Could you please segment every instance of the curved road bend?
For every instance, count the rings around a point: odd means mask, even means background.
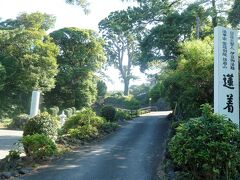
[[[153,112],[137,118],[133,121],[130,121],[111,136],[100,142],[82,147],[78,151],[67,154],[61,159],[57,160],[46,168],[43,168],[31,175],[21,177],[18,179],[35,180],[149,180],[156,179],[156,171],[158,164],[163,152],[163,144],[164,140],[167,136],[167,132],[169,127],[169,123],[166,118],[166,117],[169,112]]]

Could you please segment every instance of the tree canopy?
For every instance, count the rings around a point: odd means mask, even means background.
[[[45,33],[45,22],[49,20],[50,16],[38,13],[33,13],[31,14],[22,14],[14,20],[9,20],[1,22],[0,37],[0,72],[2,75],[0,79],[0,97],[1,105],[0,109],[12,109],[8,107],[20,108],[25,111],[28,109],[31,90],[41,90],[43,93],[52,89],[55,84],[55,77],[58,71],[57,68],[56,57],[59,51],[58,47],[54,44],[49,36]],[[28,20],[25,19],[32,19]]]
[[[59,66],[59,72],[56,78],[56,87],[50,92],[46,94],[45,99],[46,99],[45,103],[49,106],[69,107],[73,107],[80,108],[84,106],[89,106],[95,101],[97,93],[96,89],[96,85],[97,81],[95,80],[93,72],[95,72],[100,69],[105,61],[105,55],[103,49],[103,41],[95,32],[91,30],[87,30],[76,28],[65,28],[55,31],[50,34],[54,41],[59,47],[60,51],[57,58],[57,62]]]

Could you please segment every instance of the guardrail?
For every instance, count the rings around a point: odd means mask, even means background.
[[[157,107],[155,106],[148,106],[150,107],[139,108],[141,109],[133,110],[126,109],[116,108],[118,109],[125,112],[129,113],[131,117],[132,118],[136,117],[140,115],[148,113],[152,111],[157,111]]]

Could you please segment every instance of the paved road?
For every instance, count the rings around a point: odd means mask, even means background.
[[[167,135],[167,131],[170,123],[165,118],[167,113],[155,112],[140,117],[124,126],[114,134],[102,141],[92,145],[86,146],[75,152],[69,154],[54,163],[45,169],[41,169],[37,172],[29,176],[21,177],[21,179],[40,180],[115,180],[151,180],[156,178],[156,170],[163,151],[162,144]]]
[[[8,156],[9,149],[10,151],[13,147],[13,144],[17,142],[22,136],[23,132],[22,131],[18,131],[10,130],[0,129],[0,159],[3,159],[7,154]]]

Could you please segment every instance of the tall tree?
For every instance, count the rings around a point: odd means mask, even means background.
[[[143,39],[141,42],[141,55],[138,61],[141,67],[141,71],[147,69],[150,63],[154,61],[158,61],[175,60],[179,54],[179,43],[189,40],[196,37],[196,29],[197,23],[196,19],[198,18],[202,21],[201,30],[199,34],[201,39],[203,38],[211,33],[211,29],[209,29],[210,23],[208,19],[208,14],[203,7],[199,6],[199,4],[191,4],[181,13],[175,11],[163,18],[162,23],[152,28],[149,32]]]
[[[229,11],[229,15],[228,18],[230,22],[233,27],[237,27],[240,23],[240,17],[239,19],[240,15],[240,0],[235,0],[230,12]]]
[[[60,52],[57,58],[57,60],[59,67],[59,72],[56,78],[57,79],[56,86],[53,90],[45,95],[46,103],[49,106],[58,106],[62,108],[71,107],[81,108],[85,106],[89,106],[95,101],[97,92],[96,89],[96,82],[93,74],[96,70],[100,69],[105,61],[105,57],[103,49],[103,41],[94,31],[90,30],[86,30],[75,28],[65,28],[55,31],[50,34],[54,41],[60,48]]]
[[[132,31],[132,25],[129,18],[127,11],[115,11],[117,12],[113,12],[106,18],[99,23],[99,28],[104,40],[105,40],[105,49],[107,56],[109,65],[113,65],[119,70],[120,74],[121,77],[124,83],[124,95],[128,95],[129,93],[129,86],[130,80],[134,78],[131,71],[136,57],[137,51],[137,43],[135,34]],[[124,60],[128,61],[126,62],[128,63],[124,64]]]
[[[43,93],[53,88],[55,84],[55,77],[57,73],[57,68],[56,57],[58,53],[58,48],[52,41],[45,31],[48,29],[44,24],[50,17],[45,14],[35,13],[30,14],[22,14],[15,20],[9,20],[1,22],[0,39],[0,73],[2,76],[0,79],[0,109],[5,112],[18,110],[28,112],[30,96],[32,90],[41,90]],[[38,18],[46,20],[41,21]],[[25,20],[27,19],[31,19],[31,21]]]

